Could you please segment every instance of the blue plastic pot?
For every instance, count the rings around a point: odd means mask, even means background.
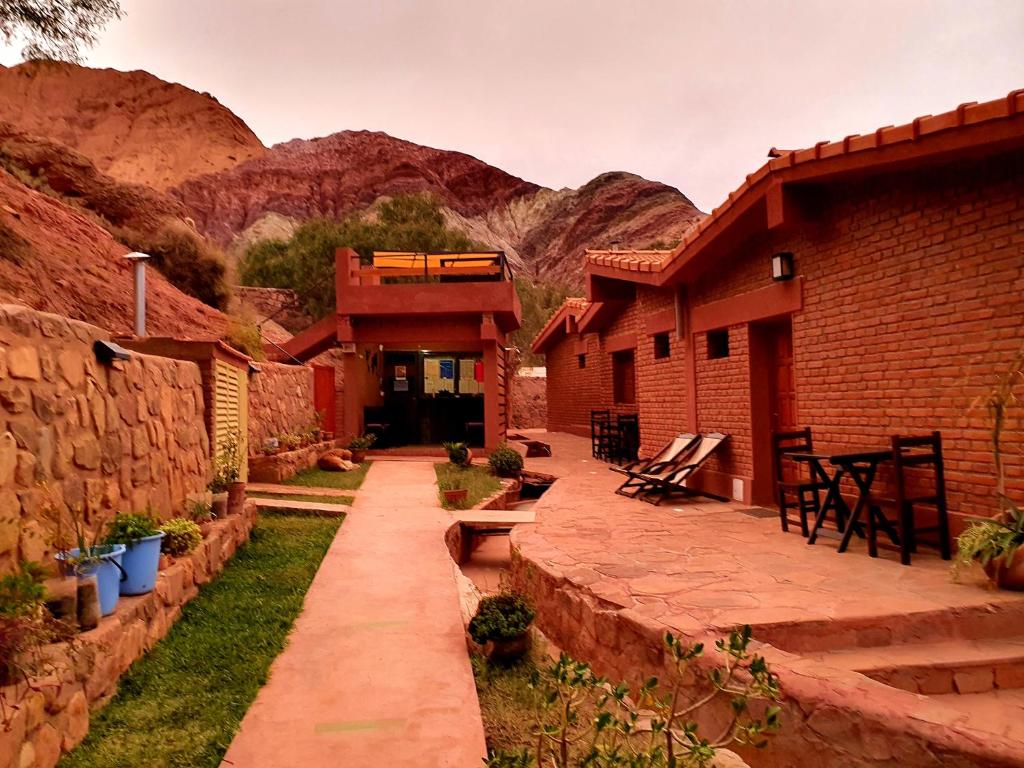
[[[95,575],[97,580],[101,613],[105,617],[116,610],[120,593],[120,586],[124,573],[122,562],[126,549],[124,545],[116,544],[114,545],[101,545],[93,548],[93,554],[97,556],[100,562],[91,560],[83,563],[77,563],[74,567],[76,574],[81,577]],[[60,561],[75,560],[81,555],[80,549],[75,548],[69,551],[56,553],[55,558]]]
[[[126,545],[127,549],[123,557],[123,565],[126,575],[120,586],[120,595],[139,595],[147,593],[154,589],[157,577],[161,550],[161,541],[165,534],[161,531],[155,535],[143,538]]]

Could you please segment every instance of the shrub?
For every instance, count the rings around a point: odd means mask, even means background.
[[[116,230],[115,235],[118,240],[131,249],[145,253],[151,256],[153,266],[161,272],[175,287],[217,309],[226,309],[230,297],[224,260],[221,252],[183,222],[168,220],[151,232],[142,232],[126,227]]]
[[[196,548],[202,540],[202,533],[197,523],[183,518],[173,518],[162,525],[165,536],[161,543],[161,551],[175,557],[187,554]]]
[[[115,516],[108,526],[105,542],[108,544],[124,544],[130,547],[141,539],[158,534],[160,530],[157,526],[151,514],[147,511],[147,513],[137,514],[119,514]]]
[[[475,615],[470,622],[468,629],[474,641],[481,644],[494,640],[499,641],[515,639],[526,632],[535,615],[535,611],[523,596],[513,593],[503,593],[482,598]]]
[[[223,340],[231,346],[258,361],[266,360],[263,344],[262,332],[255,320],[251,311],[244,307],[239,312],[229,316]]]
[[[0,687],[25,679],[30,675],[43,672],[47,662],[36,652],[48,644],[70,638],[74,633],[74,629],[69,623],[57,620],[44,608],[45,592],[43,585],[45,574],[43,567],[32,563],[22,563],[20,570],[0,578]],[[0,714],[4,713],[5,693],[0,688]]]
[[[206,522],[210,520],[212,516],[212,507],[210,503],[202,500],[193,500],[188,505],[188,514],[190,519],[195,522]]]
[[[507,443],[501,443],[490,455],[488,461],[489,465],[494,473],[501,477],[514,477],[523,469],[523,458],[519,453],[507,445]]]
[[[241,469],[241,462],[244,458],[241,454],[241,445],[238,433],[232,431],[227,437],[221,450],[214,460],[214,474],[209,486],[210,490],[215,493],[220,493],[226,491],[229,485],[238,481]]]

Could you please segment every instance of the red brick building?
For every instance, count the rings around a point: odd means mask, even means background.
[[[731,440],[700,476],[699,485],[719,495],[770,506],[773,486],[770,435],[773,428],[811,426],[817,443],[855,448],[885,445],[894,432],[943,431],[951,512],[991,513],[995,510],[989,433],[983,414],[971,407],[1024,345],[1024,90],[994,102],[963,105],[952,112],[774,157],[750,176],[719,208],[692,228],[675,250],[659,252],[611,251],[587,252],[587,301],[569,299],[533,343],[548,356],[548,429],[587,433],[591,408],[639,413],[643,451],[652,451],[679,431],[726,432]],[[1024,460],[1019,422],[1006,430],[1010,493],[1024,491]],[[772,260],[776,254],[791,254],[795,275],[784,282],[772,279]]]

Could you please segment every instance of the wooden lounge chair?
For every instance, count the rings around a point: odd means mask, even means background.
[[[640,478],[645,475],[666,475],[678,469],[683,459],[687,458],[701,440],[700,435],[681,433],[676,436],[650,459],[639,459],[622,466],[609,466],[610,470],[625,475],[627,479],[623,483],[615,492],[632,498],[650,488],[650,482]]]
[[[693,493],[686,486],[686,482],[729,436],[719,433],[712,433],[707,435],[702,435],[698,444],[681,465],[666,472],[640,474],[639,479],[648,482],[647,489],[642,497],[644,501],[657,505],[666,498],[676,493]]]

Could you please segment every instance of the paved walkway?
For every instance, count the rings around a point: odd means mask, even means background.
[[[466,648],[453,569],[442,535],[452,519],[439,507],[432,464],[416,462],[375,462],[311,586],[287,647],[271,668],[270,678],[245,717],[222,765],[238,768],[377,768],[478,767],[485,753],[483,728]]]

